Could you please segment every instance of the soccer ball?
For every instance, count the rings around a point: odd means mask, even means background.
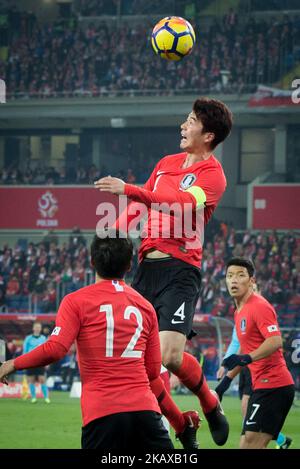
[[[195,33],[190,23],[181,17],[170,16],[159,21],[155,26],[152,32],[151,40],[152,46],[156,54],[167,60],[179,61],[180,60],[191,52],[195,42]]]

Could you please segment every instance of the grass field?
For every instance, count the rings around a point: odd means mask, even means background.
[[[28,401],[13,399],[0,399],[0,448],[48,448],[52,449],[67,448],[80,448],[81,421],[80,404],[79,399],[70,399],[68,393],[58,392],[51,392],[51,404],[47,405],[40,399],[35,405]],[[241,425],[240,404],[238,398],[230,397],[224,397],[223,406],[230,424],[230,434],[227,444],[222,448],[237,448],[238,444]],[[293,439],[292,449],[300,449],[300,404],[298,400],[299,407],[293,407],[287,419],[283,430]],[[212,441],[205,418],[201,429],[198,433],[198,440],[201,448],[218,448]],[[182,410],[189,410],[197,407],[197,400],[192,396],[175,396],[175,400]],[[268,447],[276,447],[273,441]],[[180,448],[180,444],[175,441],[175,446]],[[174,440],[174,432],[171,436]]]

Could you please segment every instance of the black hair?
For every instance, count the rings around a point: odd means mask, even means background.
[[[233,257],[235,258],[231,258],[227,263],[226,268],[226,273],[230,266],[239,266],[244,267],[246,268],[249,275],[249,277],[253,277],[255,272],[255,268],[253,263],[251,260],[240,257]]]
[[[130,269],[131,262],[133,254],[133,245],[131,239],[125,234],[116,230],[106,230],[99,235],[101,236],[95,235],[91,245],[91,262],[97,273],[101,277],[107,279],[122,279],[127,271]]]
[[[202,133],[209,132],[214,133],[214,139],[211,143],[210,147],[213,149],[220,143],[225,140],[230,133],[232,127],[233,119],[232,114],[228,107],[222,102],[218,100],[214,99],[210,99],[205,97],[201,97],[194,102],[193,106],[193,110],[198,120],[201,120],[203,127]]]

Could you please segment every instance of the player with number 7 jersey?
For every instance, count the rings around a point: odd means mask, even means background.
[[[44,366],[60,359],[66,354],[74,341],[76,341],[82,386],[81,406],[83,423],[82,436],[82,448],[117,451],[137,448],[142,451],[174,448],[162,421],[160,410],[157,400],[150,387],[150,381],[159,377],[161,365],[161,356],[157,318],[153,306],[131,287],[126,285],[123,279],[125,272],[130,268],[134,246],[128,238],[110,238],[108,234],[104,239],[95,237],[91,249],[92,262],[96,270],[96,283],[85,287],[65,296],[61,303],[57,314],[55,327],[48,341],[32,351],[6,363],[0,369],[0,380],[15,370]]]

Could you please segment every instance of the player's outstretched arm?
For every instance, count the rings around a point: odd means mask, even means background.
[[[22,355],[13,360],[14,369],[19,370],[31,368],[42,367],[59,360],[69,351],[62,344],[48,340],[48,341],[40,345],[30,352]]]
[[[282,339],[280,335],[270,337],[266,338],[264,342],[256,349],[249,354],[241,355],[234,354],[223,360],[222,365],[231,370],[237,366],[246,366],[254,361],[260,360],[269,356],[277,350],[282,347]]]
[[[174,204],[179,205],[181,213],[183,208],[186,210],[192,209],[193,211],[202,208],[206,205],[215,204],[220,198],[225,190],[226,184],[225,179],[221,177],[218,171],[209,171],[203,175],[203,180],[201,186],[196,184],[185,190],[177,190],[169,188],[163,191],[156,191],[156,186],[152,184],[152,187],[144,186],[143,188],[138,186],[126,183],[120,179],[109,176],[98,180],[94,184],[96,189],[112,193],[118,195],[127,195],[131,200],[142,203],[149,207],[153,204],[164,204],[173,205],[172,210],[176,213],[176,208]],[[153,179],[157,173],[158,165],[156,171],[152,173]],[[166,207],[166,211],[169,212],[169,207]],[[157,185],[158,178],[155,182]],[[163,211],[164,208],[159,209]]]
[[[275,336],[266,338],[264,342],[255,350],[253,351],[249,354],[252,360],[252,361],[256,361],[260,360],[269,356],[282,347],[282,339],[281,335],[277,335]]]
[[[131,230],[135,230],[138,224],[141,220],[147,213],[147,207],[143,204],[139,202],[134,201],[127,205],[126,209],[119,215],[119,217],[111,228],[117,229],[127,233],[131,231]],[[100,191],[105,190],[113,193],[117,195],[122,195],[125,183],[125,182],[120,179],[109,177],[102,178],[94,182],[94,187]],[[155,182],[160,165],[160,161],[155,167],[151,174],[149,178],[143,186],[144,189],[151,191],[154,189]]]
[[[186,191],[178,191],[172,190],[166,191],[163,195],[141,187],[130,184],[127,184],[123,181],[117,178],[114,178],[110,177],[103,178],[95,182],[95,187],[101,191],[109,192],[118,195],[127,195],[132,200],[144,204],[148,207],[155,203],[160,204],[166,203],[170,205],[178,202],[181,206],[188,204],[192,205],[192,209],[197,209],[197,201],[194,195]]]
[[[11,374],[15,371],[25,369],[45,366],[59,360],[69,351],[61,344],[48,341],[45,343],[40,345],[30,352],[22,355],[14,359],[9,360],[3,363],[0,368],[0,383],[8,384],[6,377]]]
[[[19,370],[31,368],[42,367],[59,360],[66,354],[77,337],[80,327],[80,313],[78,305],[71,300],[69,295],[65,296],[60,305],[56,318],[55,327],[50,337],[47,341],[31,351],[16,358],[13,362],[14,369]]]

